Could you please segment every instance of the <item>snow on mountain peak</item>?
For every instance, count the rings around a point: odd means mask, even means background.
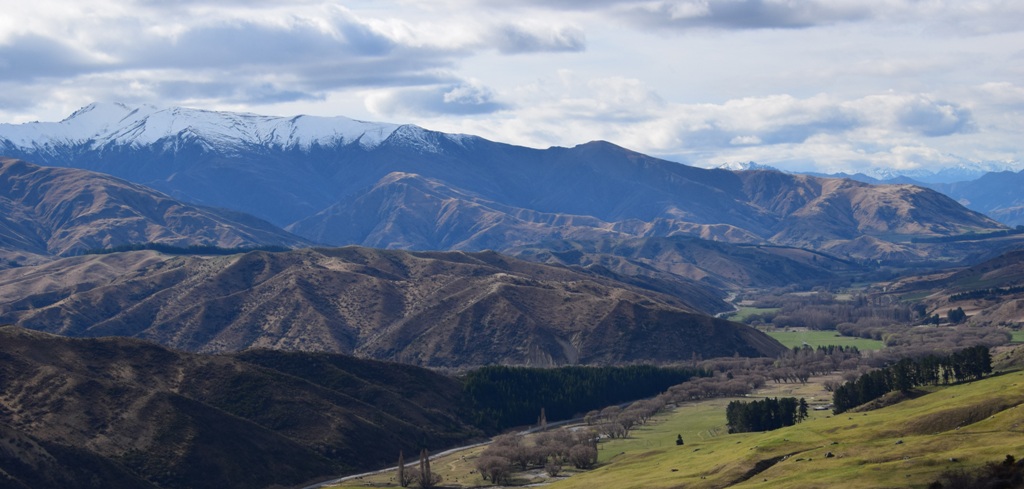
[[[776,168],[768,165],[761,164],[751,161],[748,162],[729,162],[721,164],[714,168],[719,169],[733,171],[762,170],[780,171]]]
[[[182,108],[160,108],[149,105],[133,107],[118,103],[94,103],[80,109],[61,122],[38,122],[23,124],[0,124],[0,140],[6,139],[16,146],[27,149],[44,147],[56,143],[85,144],[97,149],[110,144],[137,146],[148,145],[164,139],[188,135],[193,136],[208,145],[221,148],[239,145],[251,145],[308,148],[315,145],[357,144],[369,148],[376,147],[401,126],[394,124],[364,122],[342,117],[299,116],[290,118],[267,116],[245,113],[220,112]]]
[[[863,171],[864,174],[879,180],[889,180],[904,177],[927,183],[950,183],[974,180],[990,172],[1011,171],[1015,172],[1024,169],[1024,165],[1019,162],[973,161],[962,160],[955,165],[937,168],[898,169],[884,168],[874,168]]]

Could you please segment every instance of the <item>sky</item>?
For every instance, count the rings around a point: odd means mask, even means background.
[[[241,0],[0,0],[0,122],[58,121],[91,102],[118,102],[283,115],[345,116],[362,120],[416,124],[432,130],[477,135],[497,141],[540,148],[605,140],[644,153],[699,166],[751,161],[793,171],[853,172],[879,168],[907,171],[977,163],[1024,166],[1024,0],[565,0],[311,1]]]

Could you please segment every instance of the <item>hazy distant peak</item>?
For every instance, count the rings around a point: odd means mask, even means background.
[[[910,169],[872,168],[861,173],[881,181],[885,181],[903,178],[908,178],[927,183],[952,183],[976,180],[987,173],[994,172],[1011,171],[1015,172],[1024,169],[1024,163],[1020,162],[1000,161],[987,161],[977,162],[964,160],[955,165],[939,168],[918,168]]]

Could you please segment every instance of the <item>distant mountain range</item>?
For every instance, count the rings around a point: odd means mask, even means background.
[[[999,224],[935,192],[909,186],[878,186],[763,170],[738,172],[700,169],[653,158],[600,141],[569,148],[532,149],[491,142],[478,137],[437,133],[417,127],[360,122],[342,118],[283,118],[194,110],[93,104],[58,123],[0,124],[0,152],[45,165],[77,167],[107,173],[154,188],[179,200],[245,212],[279,225],[309,240],[326,244],[413,249],[501,250],[551,240],[583,240],[686,235],[727,242],[788,245],[858,257],[871,254],[862,244],[880,240],[902,249],[909,236],[942,236],[1002,229]]]
[[[813,175],[833,177],[848,177],[871,183],[918,182],[925,184],[949,184],[975,180],[989,173],[1008,172],[1006,171],[1016,172],[1024,170],[1024,164],[1018,163],[989,161],[985,162],[962,161],[956,165],[942,167],[935,169],[925,168],[902,169],[877,167],[852,174],[846,173],[834,173],[830,174],[818,173],[808,173]]]

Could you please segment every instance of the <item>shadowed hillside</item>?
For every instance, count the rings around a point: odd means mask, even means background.
[[[0,398],[0,479],[4,487],[82,487],[253,488],[295,485],[314,478],[391,463],[400,449],[412,454],[424,447],[439,449],[481,434],[462,422],[461,385],[457,380],[414,367],[322,354],[252,352],[236,356],[210,356],[180,353],[127,338],[71,339],[5,326],[0,330],[0,381],[5,388]]]
[[[757,330],[695,312],[701,308],[723,307],[718,297],[696,287],[682,299],[565,268],[522,261],[493,253],[387,251],[353,247],[336,249],[309,249],[279,253],[253,252],[229,256],[169,256],[147,251],[70,258],[38,267],[0,271],[0,321],[70,336],[127,336],[143,338],[188,351],[207,352],[237,351],[252,348],[337,352],[431,366],[607,364],[626,362],[674,362],[695,356],[774,356],[783,347]]]

